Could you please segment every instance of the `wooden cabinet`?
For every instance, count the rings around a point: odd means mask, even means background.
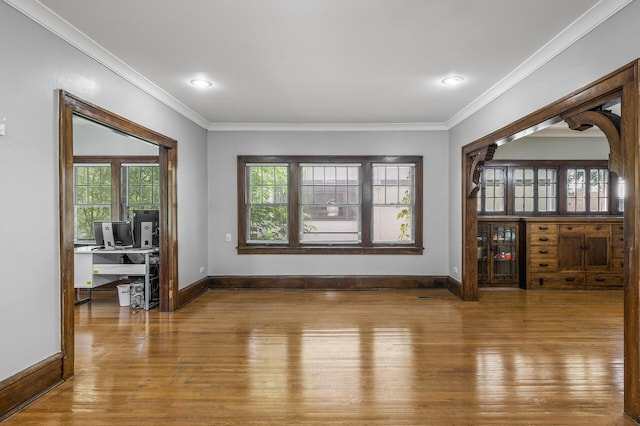
[[[623,232],[621,218],[584,218],[578,219],[560,218],[551,220],[527,219],[526,230],[526,249],[527,269],[526,288],[531,289],[549,288],[558,289],[585,289],[622,287]]]
[[[514,221],[496,221],[492,222],[481,220],[478,224],[477,252],[478,256],[478,285],[483,286],[507,286],[511,287],[519,285],[520,258],[519,223]]]

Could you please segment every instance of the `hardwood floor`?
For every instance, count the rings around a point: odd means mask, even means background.
[[[623,365],[623,291],[584,292],[499,290],[480,290],[480,302],[462,302],[445,290],[357,291],[238,291],[218,290],[209,292],[175,313],[133,311],[118,306],[116,292],[95,292],[94,302],[76,307],[76,376],[5,421],[7,425],[103,425],[289,424],[482,425],[631,425],[622,415]]]

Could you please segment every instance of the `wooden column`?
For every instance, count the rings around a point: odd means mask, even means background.
[[[463,231],[462,240],[464,243],[464,248],[462,254],[463,273],[461,294],[459,296],[466,301],[473,301],[478,300],[477,262],[470,260],[477,258],[476,235],[477,237],[477,195],[479,188],[480,177],[485,163],[493,158],[497,148],[497,144],[491,144],[468,156],[463,154],[463,164],[466,180],[463,186],[463,211],[464,215],[463,222]],[[467,233],[474,236],[472,238]]]
[[[624,273],[625,290],[624,301],[624,413],[636,421],[640,420],[640,264],[640,256],[638,251],[640,247],[640,141],[638,127],[640,116],[639,106],[638,61],[634,68],[634,80],[624,84],[622,104],[621,142],[624,154],[623,159],[623,172],[620,176],[625,177],[626,193],[624,217],[624,242],[625,246]]]

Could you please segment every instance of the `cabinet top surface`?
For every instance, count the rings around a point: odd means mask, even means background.
[[[152,253],[156,253],[160,250],[157,248],[134,248],[112,249],[106,249],[96,246],[85,246],[81,247],[77,247],[74,249],[74,253],[79,254],[127,254],[134,253],[143,254]]]
[[[623,216],[549,216],[527,217],[505,216],[478,216],[478,222],[512,222],[535,223],[541,222],[552,223],[623,223]]]

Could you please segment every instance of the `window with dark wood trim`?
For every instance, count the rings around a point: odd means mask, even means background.
[[[93,221],[132,220],[133,210],[144,209],[160,209],[160,182],[158,157],[152,156],[135,156],[121,157],[99,156],[74,156],[74,242],[85,243],[94,240],[93,227]]]
[[[622,215],[624,204],[624,182],[608,170],[606,161],[592,160],[575,161],[555,160],[526,161],[518,160],[491,163],[485,167],[481,176],[480,187],[478,194],[478,212],[482,215],[505,215],[528,216],[557,215]]]
[[[243,254],[310,254],[314,253],[335,254],[422,254],[422,156],[238,156],[238,253]]]

